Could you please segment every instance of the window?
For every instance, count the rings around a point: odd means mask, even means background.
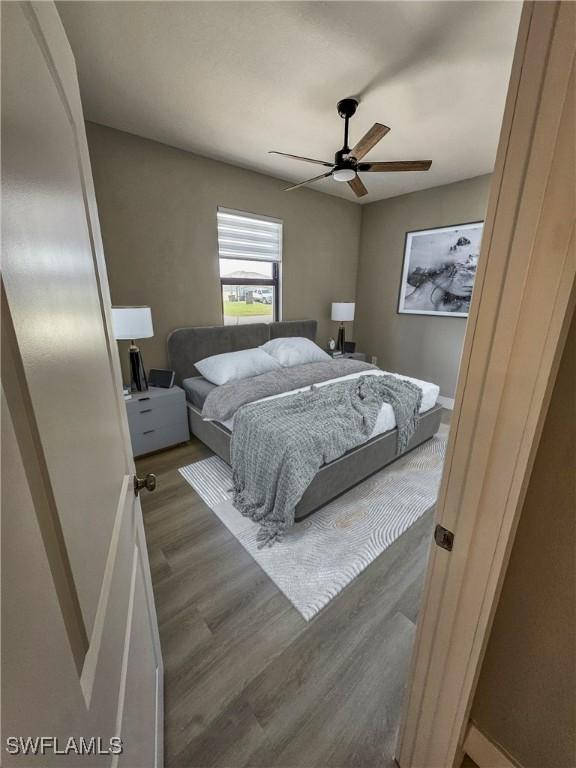
[[[231,325],[260,322],[269,322],[280,319],[280,270],[282,251],[282,222],[276,219],[260,217],[247,213],[219,208],[217,214],[219,267],[224,325]]]

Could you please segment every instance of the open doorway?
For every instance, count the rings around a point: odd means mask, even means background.
[[[88,135],[114,304],[150,303],[156,336],[141,343],[147,365],[176,370],[176,385],[185,390],[192,440],[136,459],[139,474],[155,473],[158,489],[142,500],[166,671],[166,754],[169,765],[392,765],[397,725],[406,682],[433,529],[433,513],[452,416],[459,367],[520,12],[519,4],[357,3],[242,5],[183,3],[176,6],[60,6],[61,15],[77,59],[86,103],[92,104]],[[277,345],[282,337],[307,339],[357,377],[370,367],[409,378],[421,389],[420,437],[405,456],[392,463],[363,454],[358,464],[375,467],[360,477],[352,463],[336,467],[304,502],[300,523],[271,547],[259,548],[253,521],[241,516],[230,500],[229,446],[233,412],[214,424],[201,417],[215,384],[195,364],[218,354]],[[92,61],[103,33],[109,46],[128,44],[114,30],[132,29],[129,45],[149,36],[153,24],[158,51],[167,46],[195,68],[199,89],[188,135],[173,135],[165,124],[125,133],[122,124],[103,119],[94,99],[99,88]],[[358,162],[432,159],[429,169],[358,170],[367,194],[329,177],[288,192],[283,190],[325,170],[267,150],[297,154],[328,163],[341,144],[345,124],[353,149],[376,124],[389,129]],[[205,131],[205,126],[228,125],[242,82],[253,96],[252,108],[234,121],[234,143],[224,129]],[[145,228],[132,230],[132,247],[126,250],[127,212],[121,215],[116,202],[126,191]],[[270,91],[265,77],[249,78],[259,59],[286,87]],[[168,249],[160,278],[157,255],[165,232],[178,233],[178,246]],[[354,93],[359,104],[347,123],[335,105]],[[180,48],[173,29],[190,30],[191,39],[205,42]],[[268,221],[281,222],[281,248],[274,249]],[[171,181],[158,208],[158,176]],[[393,427],[383,416],[375,444]],[[129,72],[108,74],[131,89]],[[237,217],[218,223],[218,210]],[[157,73],[171,62],[159,57]],[[204,326],[225,326],[219,335]],[[310,82],[308,106],[301,97]],[[339,350],[339,325],[346,335]],[[141,396],[132,392],[133,410]],[[281,299],[282,316],[273,312]]]
[[[140,764],[161,765],[162,739],[145,724],[164,718],[165,760],[168,766],[394,766],[397,727],[417,629],[438,493],[451,429],[463,433],[463,376],[458,374],[468,319],[479,305],[482,230],[498,205],[492,174],[521,10],[514,3],[183,3],[58,3],[52,21],[60,16],[77,62],[104,247],[98,298],[108,328],[107,270],[113,305],[145,311],[146,326],[116,336],[108,329],[100,349],[112,368],[105,385],[116,398],[113,423],[127,449],[123,490],[141,490],[151,580],[145,556],[133,559],[129,605],[147,619],[116,629],[146,660],[146,690],[126,651],[109,656],[121,665],[130,707],[119,694],[115,723],[129,716],[128,742],[142,729]],[[285,481],[283,470],[293,460],[292,484],[310,467],[294,452],[277,456],[286,443],[305,451],[314,440],[331,451],[288,505],[294,520],[257,517],[237,492],[236,452],[261,451],[251,475]],[[344,445],[333,417],[348,397],[362,415],[363,440]],[[107,601],[102,598],[88,668],[95,672]],[[443,518],[435,562],[449,555],[453,519]],[[129,381],[132,360],[153,370],[149,385]],[[304,423],[289,406],[313,400],[315,418]],[[161,706],[161,662],[154,628],[157,611],[165,675],[165,711]],[[139,720],[138,700],[154,690],[158,704]],[[419,765],[420,751],[398,757],[405,768]],[[90,700],[90,672],[82,672],[83,697]],[[143,625],[151,638],[141,647],[136,628]],[[300,171],[311,159],[320,175]],[[218,211],[235,212],[220,227]],[[131,546],[143,548],[140,527]],[[410,740],[410,710],[402,745]],[[134,487],[131,445],[139,479]],[[254,430],[258,440],[234,437]],[[369,397],[382,398],[368,414]]]

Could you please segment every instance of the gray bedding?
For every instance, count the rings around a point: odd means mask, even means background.
[[[208,393],[202,408],[203,418],[224,422],[232,418],[240,407],[256,400],[343,376],[364,371],[374,370],[375,366],[360,361],[348,359],[338,359],[324,362],[309,363],[276,370],[243,380],[237,380],[215,388]]]
[[[201,376],[195,376],[182,380],[182,386],[185,391],[187,400],[200,410],[202,410],[206,399],[209,393],[218,386]]]
[[[282,538],[284,531],[294,523],[295,508],[306,489],[322,465],[333,461],[367,440],[373,429],[382,404],[389,403],[394,410],[398,429],[397,452],[405,449],[416,428],[423,391],[416,385],[389,375],[363,377],[309,390],[282,398],[244,405],[237,411],[230,445],[234,490],[234,504],[242,514],[261,524],[258,534],[259,546],[270,545]]]

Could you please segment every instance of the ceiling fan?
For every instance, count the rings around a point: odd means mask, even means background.
[[[329,171],[290,187],[284,191],[290,191],[324,178],[330,177],[339,182],[347,182],[358,198],[369,193],[357,173],[369,172],[427,171],[433,162],[429,160],[407,161],[373,162],[359,162],[388,132],[391,128],[376,122],[351,150],[348,145],[348,138],[349,120],[355,113],[359,103],[355,98],[347,98],[338,102],[337,107],[338,114],[345,120],[343,146],[335,155],[334,162],[323,161],[277,151],[270,151],[269,154],[275,154],[328,167]]]

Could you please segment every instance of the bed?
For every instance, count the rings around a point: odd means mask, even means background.
[[[311,320],[232,326],[192,327],[175,329],[168,337],[168,356],[171,368],[175,371],[175,382],[186,390],[189,425],[192,433],[229,465],[232,422],[206,421],[202,415],[203,402],[215,385],[202,378],[195,367],[195,363],[213,355],[258,347],[273,339],[284,337],[302,337],[315,341],[317,324]],[[295,510],[295,519],[299,521],[377,471],[399,458],[396,448],[397,429],[393,428],[379,433],[334,461],[322,466],[306,490]],[[415,431],[404,454],[434,436],[440,426],[442,407],[435,403],[437,397],[429,391]]]

